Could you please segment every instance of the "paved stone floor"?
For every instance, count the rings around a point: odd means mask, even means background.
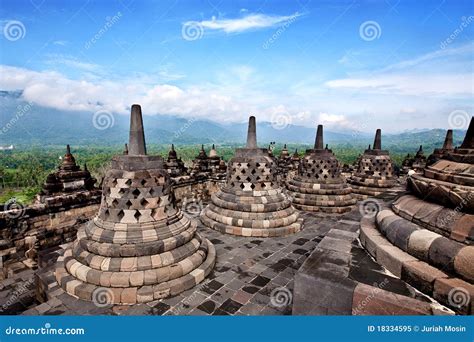
[[[28,303],[28,310],[23,313],[28,315],[47,314],[68,314],[151,315],[287,315],[291,314],[294,279],[296,272],[329,230],[338,225],[357,225],[354,230],[358,231],[360,215],[357,205],[353,211],[342,216],[302,212],[305,221],[303,230],[291,236],[271,238],[257,238],[228,235],[207,228],[199,223],[198,230],[215,245],[217,253],[217,261],[214,269],[208,277],[196,287],[173,297],[144,304],[129,306],[115,306],[97,307],[93,303],[79,300],[65,293],[60,288],[53,293],[57,297],[46,303]],[[22,312],[13,312],[8,310],[10,314]],[[4,291],[4,299],[8,293]]]
[[[216,267],[206,280],[195,288],[184,292],[177,296],[152,303],[137,305],[123,310],[120,314],[207,315],[278,315],[291,314],[291,303],[293,288],[293,281],[295,273],[319,242],[332,224],[336,223],[337,219],[328,217],[322,218],[313,214],[305,213],[305,225],[304,230],[292,236],[267,239],[251,238],[223,234],[200,225],[198,229],[215,245],[217,254]]]

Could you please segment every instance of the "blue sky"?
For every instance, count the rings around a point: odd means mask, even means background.
[[[0,7],[1,36],[0,41],[0,90],[22,90],[24,99],[39,105],[69,111],[106,111],[127,115],[131,103],[140,103],[145,115],[166,114],[231,122],[242,122],[252,113],[259,119],[283,125],[290,123],[311,126],[321,122],[334,130],[352,129],[370,132],[379,127],[390,133],[415,128],[463,128],[474,109],[474,9],[471,0],[446,1],[441,0],[289,1],[146,1],[130,0],[114,1],[2,0]]]

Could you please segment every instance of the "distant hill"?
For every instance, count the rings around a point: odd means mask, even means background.
[[[0,146],[7,146],[12,144],[18,148],[27,148],[31,146],[53,146],[64,145],[68,143],[77,146],[112,146],[121,145],[128,140],[129,117],[124,115],[113,115],[113,126],[103,130],[95,128],[93,122],[93,114],[86,112],[68,112],[45,108],[34,105],[28,110],[21,110],[28,104],[20,99],[21,94],[8,92],[0,92]],[[144,116],[147,144],[168,144],[172,143],[185,145],[196,144],[242,144],[245,140],[247,123],[233,124],[221,124],[208,120],[199,120],[193,121],[168,115],[145,116]],[[421,143],[427,151],[440,146],[444,140],[445,130],[438,129],[426,130],[415,129],[404,133],[391,135],[383,134],[383,146],[395,152],[416,150]],[[294,125],[290,125],[281,130],[274,128],[269,122],[258,122],[258,140],[262,145],[274,141],[280,144],[303,144],[312,145],[315,137],[315,128]],[[325,130],[325,144],[352,147],[365,147],[372,142],[373,134],[355,132],[332,132]],[[464,131],[454,131],[455,143],[459,144],[464,135]],[[16,113],[22,114],[20,118],[15,118]]]

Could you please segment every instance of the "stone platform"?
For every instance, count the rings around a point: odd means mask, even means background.
[[[95,303],[74,298],[63,291],[54,281],[53,269],[45,268],[40,276],[40,281],[47,290],[49,299],[39,307],[41,311],[34,307],[24,313],[28,315],[47,314],[81,315],[96,314],[119,315],[279,315],[302,314],[296,309],[303,298],[298,282],[301,278],[302,265],[317,262],[316,256],[324,256],[325,272],[334,272],[334,281],[343,269],[352,283],[354,291],[345,293],[350,296],[343,297],[338,290],[344,283],[327,283],[333,285],[317,289],[318,295],[312,298],[320,303],[333,303],[337,296],[339,303],[347,303],[343,311],[336,311],[341,314],[453,314],[446,309],[401,280],[381,266],[362,248],[358,241],[360,213],[357,207],[353,211],[342,216],[305,212],[301,213],[306,222],[305,229],[293,235],[269,239],[250,237],[243,237],[220,233],[198,224],[197,232],[214,244],[217,256],[215,267],[204,281],[194,288],[172,297],[134,305],[115,305],[105,302]],[[385,199],[378,199],[383,203],[393,200],[393,195],[384,194]],[[312,314],[329,314],[337,312],[323,310]],[[322,290],[335,297],[321,298]],[[349,260],[348,266],[340,264]]]

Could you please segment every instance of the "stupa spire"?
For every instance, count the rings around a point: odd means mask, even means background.
[[[453,130],[451,129],[449,129],[446,134],[445,140],[443,145],[443,149],[445,150],[449,150],[453,149]]]
[[[131,110],[130,126],[129,143],[129,155],[146,155],[146,147],[144,131],[142,115],[141,106],[137,104],[133,104]]]
[[[323,125],[318,125],[317,130],[316,138],[315,142],[314,149],[323,149],[324,144],[323,143]]]
[[[382,144],[381,139],[381,129],[377,129],[373,145],[373,149],[375,150],[379,150],[383,149],[381,147]]]
[[[466,135],[463,142],[461,146],[461,148],[470,149],[474,149],[474,117],[471,117],[471,119],[470,124],[466,133]]]
[[[256,120],[254,116],[250,116],[248,125],[247,142],[246,148],[251,149],[255,149],[257,148],[256,131]]]

